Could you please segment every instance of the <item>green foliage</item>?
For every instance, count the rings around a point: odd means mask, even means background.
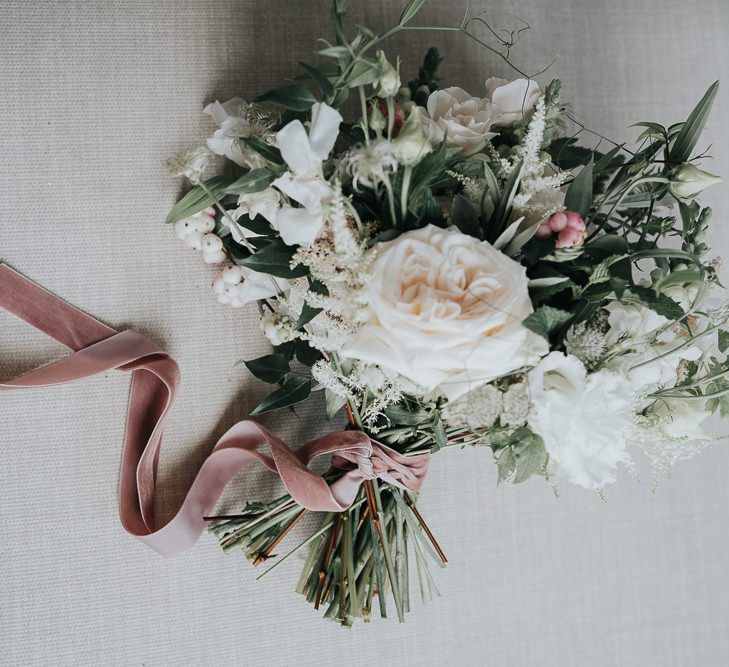
[[[251,360],[244,362],[249,371],[257,378],[263,381],[271,384],[275,384],[282,380],[290,370],[289,362],[285,355],[278,353],[273,353]]]
[[[165,222],[171,224],[191,216],[207,208],[215,203],[217,199],[223,198],[228,191],[228,187],[236,180],[232,177],[227,175],[220,175],[204,181],[203,185],[199,185],[193,188],[171,209],[166,218]]]
[[[269,103],[291,111],[302,112],[308,111],[312,105],[316,102],[316,99],[310,91],[305,87],[299,84],[291,84],[272,89],[254,98],[254,101],[260,103]]]
[[[282,378],[280,388],[275,391],[262,400],[251,413],[251,416],[256,416],[264,413],[273,411],[299,403],[307,399],[311,393],[313,384],[313,380],[310,376],[289,372]]]
[[[289,279],[303,276],[307,274],[307,270],[303,265],[291,266],[296,247],[287,245],[280,239],[274,239],[252,255],[234,260],[237,264],[261,273],[265,273],[277,277]]]
[[[535,475],[545,475],[548,457],[542,438],[527,427],[521,427],[510,433],[503,431],[497,432],[491,435],[490,441],[498,466],[498,482],[509,481],[513,483],[520,483]]]
[[[669,159],[675,163],[687,162],[704,129],[719,88],[719,81],[715,81],[709,88],[701,100],[693,110],[673,141],[669,153]]]
[[[572,317],[572,313],[546,305],[542,305],[531,314],[523,320],[522,324],[527,328],[548,340],[554,337]]]
[[[592,205],[593,199],[593,170],[594,164],[591,159],[582,169],[570,185],[565,196],[565,205],[568,210],[577,212],[585,219]]]
[[[429,93],[438,89],[440,81],[439,69],[444,59],[440,54],[437,48],[431,46],[425,54],[423,62],[418,71],[418,76],[407,83],[413,100],[421,106],[424,106]]]

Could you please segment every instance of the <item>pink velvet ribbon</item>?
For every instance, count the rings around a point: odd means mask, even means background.
[[[178,554],[193,545],[206,527],[203,517],[209,515],[225,486],[238,472],[255,462],[261,463],[279,476],[292,498],[302,507],[315,511],[344,511],[352,504],[362,482],[375,477],[416,493],[420,488],[428,469],[429,455],[405,456],[355,430],[332,433],[311,442],[294,451],[272,433],[254,421],[246,420],[236,423],[220,439],[201,467],[176,515],[163,526],[156,526],[154,513],[156,476],[165,421],[181,381],[178,365],[167,353],[134,329],[118,332],[45,290],[4,264],[0,264],[0,306],[74,351],[70,355],[0,385],[0,391],[43,387],[76,381],[114,369],[132,372],[119,486],[119,513],[124,529],[166,557]],[[312,458],[331,453],[333,466],[344,471],[344,475],[330,485],[306,466]]]

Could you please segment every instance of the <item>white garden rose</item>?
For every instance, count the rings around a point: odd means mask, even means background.
[[[431,92],[427,102],[427,112],[421,108],[424,125],[432,143],[440,144],[446,136],[449,145],[460,147],[463,155],[469,155],[479,152],[496,133],[489,131],[499,112],[488,99],[476,98],[457,86]]]
[[[589,374],[577,357],[553,351],[527,374],[532,403],[528,420],[530,427],[543,438],[546,449],[552,460],[571,482],[584,487],[598,490],[614,481],[617,465],[628,460],[626,437],[633,423],[634,411],[632,400],[633,393],[627,380],[619,374],[604,370]]]
[[[533,310],[528,294],[526,272],[522,266],[488,244],[460,232],[454,227],[443,229],[430,225],[404,234],[394,240],[379,244],[364,295],[368,303],[365,323],[343,349],[344,356],[368,361],[393,370],[428,391],[437,390],[451,400],[478,386],[525,366],[531,366],[549,350],[546,341],[520,324]]]
[[[541,91],[536,81],[524,79],[517,79],[513,81],[492,77],[485,82],[486,96],[497,110],[497,115],[493,122],[496,126],[508,126],[530,118],[540,96]]]

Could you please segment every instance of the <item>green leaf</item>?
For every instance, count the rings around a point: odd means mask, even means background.
[[[310,91],[302,85],[296,84],[289,84],[268,91],[256,97],[253,101],[263,103],[270,103],[280,107],[294,111],[307,111],[317,100]]]
[[[410,0],[403,10],[400,17],[399,22],[400,25],[403,25],[409,22],[420,10],[424,4],[425,0]]]
[[[315,348],[311,346],[307,340],[303,340],[299,338],[295,343],[295,350],[296,358],[303,364],[310,367],[317,361],[322,358],[321,352]]]
[[[244,138],[243,141],[246,145],[255,151],[265,159],[274,164],[279,165],[283,165],[284,161],[278,148],[257,137],[253,137]]]
[[[317,308],[312,306],[305,302],[302,308],[301,313],[296,323],[296,328],[300,328],[315,318],[318,314],[322,312],[322,308]],[[318,281],[310,279],[309,291],[326,296],[329,293],[327,287],[322,283]]]
[[[300,61],[299,64],[307,73],[319,88],[323,97],[330,97],[334,92],[334,87],[325,74],[319,69]]]
[[[593,201],[593,172],[594,164],[592,160],[585,166],[575,178],[570,185],[565,196],[565,205],[568,210],[578,212],[584,219],[589,211]]]
[[[227,188],[234,179],[230,176],[225,175],[221,175],[212,178],[204,182],[205,186],[213,196],[213,198],[199,185],[190,190],[172,209],[167,216],[165,221],[168,225],[191,216],[201,211],[215,203],[216,199],[221,199],[227,192]]]
[[[291,268],[291,262],[297,248],[283,243],[280,239],[276,240],[250,256],[236,260],[237,264],[261,273],[265,273],[274,276],[287,279],[301,277],[307,274],[307,268],[301,265]]]
[[[397,404],[386,407],[384,412],[388,419],[396,425],[409,426],[416,426],[425,423],[431,419],[431,413],[423,408],[412,409],[402,404]]]
[[[479,218],[473,205],[467,198],[462,195],[458,194],[453,198],[453,203],[451,217],[451,222],[457,229],[463,233],[481,239],[481,230],[479,222]]]
[[[515,473],[512,479],[512,483],[521,483],[533,475],[543,474],[548,461],[548,456],[542,438],[537,434],[525,427],[521,427],[514,432],[512,439],[517,441],[513,446],[516,461]]]
[[[244,362],[249,371],[257,378],[268,383],[274,384],[282,380],[289,371],[289,363],[287,359],[283,354],[277,353],[273,353],[260,357],[256,359]]]
[[[666,295],[655,291],[651,288],[635,285],[631,285],[628,291],[634,294],[641,302],[641,303],[655,312],[671,320],[677,320],[684,316],[684,310],[678,303]]]
[[[289,373],[284,378],[283,382],[281,387],[262,400],[256,408],[251,412],[251,416],[255,416],[296,404],[305,400],[310,396],[313,382],[312,377]]]
[[[559,330],[568,321],[572,318],[572,313],[546,305],[543,305],[521,322],[525,327],[549,340],[551,334]]]
[[[669,159],[674,162],[681,163],[688,161],[691,157],[691,153],[696,145],[705,126],[719,88],[719,81],[715,81],[709,88],[701,100],[691,113],[672,143],[669,153]]]
[[[228,184],[224,191],[227,194],[249,194],[259,192],[265,189],[275,180],[276,176],[272,172],[265,168],[258,168],[250,171],[239,178]]]
[[[336,414],[346,403],[346,399],[336,394],[329,389],[325,389],[326,416],[328,421],[332,421]]]
[[[513,200],[518,190],[521,178],[523,162],[519,162],[515,166],[506,182],[488,226],[488,240],[493,241],[501,234],[506,226],[511,209]]]
[[[435,411],[433,425],[433,433],[435,441],[435,444],[430,452],[435,452],[447,446],[447,436],[445,428],[439,412]]]
[[[627,254],[629,246],[626,240],[620,236],[607,234],[595,239],[584,246],[586,252],[594,258],[601,260],[611,256]]]

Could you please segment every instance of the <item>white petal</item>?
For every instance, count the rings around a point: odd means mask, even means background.
[[[222,104],[217,100],[203,108],[203,112],[211,116],[217,125],[221,126],[228,116],[239,116],[246,105],[245,101],[240,98],[236,97]]]
[[[308,245],[314,242],[323,222],[322,214],[312,214],[303,208],[295,209],[291,207],[284,207],[278,212],[276,226],[280,234],[283,241],[288,245]]]
[[[278,295],[279,289],[284,292],[288,285],[288,281],[280,278],[274,278],[270,275],[243,268],[244,278],[243,284],[239,286],[237,297],[241,302],[246,303]]]
[[[318,173],[321,168],[321,160],[313,150],[307,133],[302,123],[297,119],[288,124],[276,134],[277,144],[285,161],[291,170],[297,175],[304,176]]]
[[[335,144],[339,131],[339,126],[343,119],[340,113],[333,108],[323,103],[315,103],[312,108],[312,119],[309,137],[312,150],[321,163],[327,159]]]
[[[325,181],[317,178],[309,180],[301,180],[295,178],[288,172],[276,180],[271,184],[289,197],[306,208],[309,213],[319,215],[321,214],[322,206],[322,202],[331,198],[332,194],[331,186]]]

